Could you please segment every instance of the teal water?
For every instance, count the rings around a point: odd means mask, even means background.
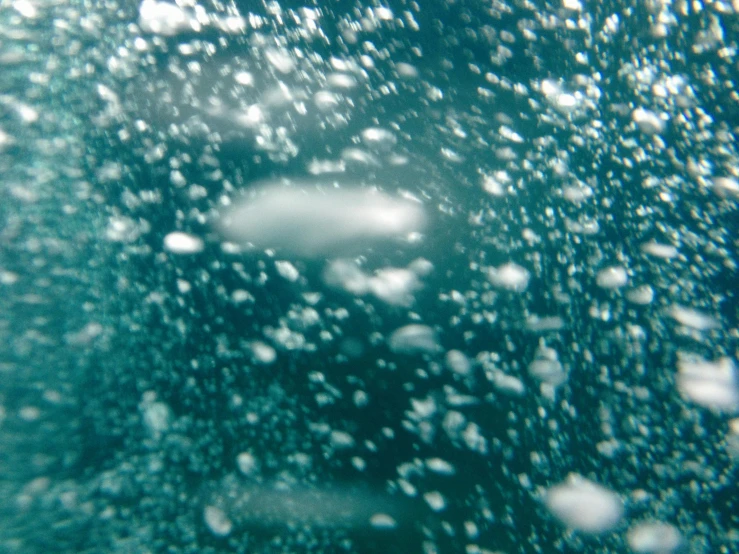
[[[736,471],[739,448],[736,303],[738,207],[736,8],[733,4],[524,2],[244,3],[228,4],[17,2],[0,11],[0,165],[3,169],[0,237],[0,334],[0,552],[425,552],[731,552],[737,549]],[[220,224],[233,207],[261,205],[251,216],[270,232],[245,224],[242,244],[229,243]],[[389,200],[382,212],[335,192],[377,187]],[[304,191],[305,206],[256,204],[255,195],[279,197],[279,190]],[[172,242],[173,231],[191,236],[190,250]],[[423,222],[408,222],[408,204],[424,212]],[[300,249],[310,235],[333,246]]]

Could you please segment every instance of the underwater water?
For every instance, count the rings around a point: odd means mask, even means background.
[[[0,191],[0,553],[512,553],[549,552],[726,553],[739,551],[739,303],[739,56],[739,3],[729,0],[561,1],[498,0],[295,2],[4,0],[0,12]]]

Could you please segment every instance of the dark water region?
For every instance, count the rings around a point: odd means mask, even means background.
[[[0,58],[4,76],[0,101],[0,162],[3,172],[0,238],[0,331],[5,346],[0,364],[0,552],[368,552],[653,552],[733,552],[739,539],[736,480],[739,439],[737,264],[738,206],[736,3],[626,2],[414,2],[112,3],[14,1],[0,15]],[[223,234],[223,221],[256,204],[237,241]],[[285,192],[304,194],[304,207]]]

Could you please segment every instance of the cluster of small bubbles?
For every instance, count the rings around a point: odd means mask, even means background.
[[[736,133],[735,3],[648,1],[642,5],[520,2],[291,6],[283,2],[226,4],[210,0],[143,0],[129,11],[114,3],[8,2],[0,45],[4,84],[0,100],[0,165],[5,183],[0,270],[0,326],[7,352],[0,362],[0,472],[4,476],[0,551],[223,552],[512,552],[535,551],[729,552],[735,550],[731,472],[739,459],[736,283],[739,181]]]

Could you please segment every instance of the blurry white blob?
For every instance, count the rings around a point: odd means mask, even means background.
[[[269,109],[282,108],[301,100],[307,99],[307,94],[303,89],[291,88],[286,84],[279,81],[276,85],[268,89],[262,94],[260,104]]]
[[[201,252],[204,247],[203,241],[198,237],[181,232],[173,232],[166,235],[163,242],[165,249],[175,254],[192,254]]]
[[[445,357],[446,366],[455,373],[461,375],[468,375],[471,371],[471,363],[468,357],[462,352],[458,350],[449,350]]]
[[[498,391],[509,396],[523,396],[526,390],[525,386],[521,380],[513,376],[505,374],[505,373],[499,370],[493,370],[491,377],[493,384]]]
[[[369,293],[369,286],[368,282],[371,277],[361,269],[355,261],[346,259],[339,259],[333,261],[329,264],[324,272],[323,278],[327,285],[343,289],[349,293],[361,296]]]
[[[390,130],[374,127],[372,128],[367,128],[361,132],[361,137],[363,142],[367,147],[377,151],[387,151],[392,149],[397,143],[397,138]]]
[[[546,79],[539,84],[539,89],[551,106],[564,113],[572,112],[577,108],[580,103],[578,97],[563,90],[561,83]]]
[[[139,25],[144,32],[168,36],[172,36],[184,31],[191,30],[198,30],[198,22],[179,6],[173,3],[154,0],[144,0],[139,7]]]
[[[254,474],[258,468],[259,465],[256,459],[252,453],[244,451],[238,454],[236,458],[236,463],[239,470],[243,475],[249,476]]]
[[[652,241],[642,244],[641,248],[643,252],[652,256],[665,259],[670,259],[675,257],[679,254],[678,250],[675,246],[667,244],[663,244]]]
[[[677,383],[680,393],[687,399],[700,405],[719,412],[733,412],[739,410],[739,383],[737,379],[736,367],[730,358],[722,358],[714,362],[708,361],[696,356],[684,355],[677,361],[678,371]]]
[[[248,128],[256,128],[264,122],[266,115],[263,109],[258,104],[254,104],[231,113],[228,117],[232,118],[232,121],[241,127]]]
[[[139,406],[145,427],[152,437],[159,439],[163,433],[167,431],[170,425],[172,418],[172,412],[168,405],[162,402],[156,401],[156,395],[150,392],[148,392],[143,395],[142,401]]]
[[[0,152],[2,152],[6,147],[11,145],[15,142],[13,137],[9,135],[0,128]]]
[[[562,0],[562,7],[568,10],[578,11],[582,11],[582,3],[578,0]]]
[[[245,71],[240,71],[234,74],[234,80],[239,84],[245,86],[250,86],[254,85],[254,77],[252,73]]]
[[[625,268],[618,266],[611,266],[598,272],[596,279],[596,282],[599,287],[609,289],[615,289],[624,286],[628,281],[628,276]]]
[[[278,71],[284,74],[292,72],[295,68],[295,63],[293,57],[286,50],[270,48],[266,51],[265,56],[268,62]]]
[[[408,269],[396,268],[382,268],[367,280],[369,291],[381,300],[385,301],[389,304],[407,306],[411,304],[414,299],[412,295],[420,287],[420,283],[416,274],[412,271]]]
[[[530,278],[530,274],[528,270],[514,263],[510,262],[495,268],[488,269],[488,278],[495,286],[516,292],[522,292],[527,289]]]
[[[374,528],[379,529],[394,529],[397,525],[396,521],[390,516],[386,514],[382,513],[375,513],[370,518],[370,523]]]
[[[718,177],[713,180],[714,190],[718,195],[724,198],[728,198],[739,199],[739,181],[733,178],[727,177]]]
[[[350,448],[355,445],[355,440],[350,434],[343,431],[333,430],[330,434],[330,442],[331,446],[338,449]]]
[[[413,293],[421,287],[419,276],[425,275],[428,271],[422,271],[418,269],[422,265],[418,260],[410,265],[407,269],[390,267],[377,270],[374,275],[366,273],[352,260],[340,259],[331,262],[324,273],[324,281],[330,286],[341,288],[350,293],[357,295],[364,295],[370,293],[379,299],[391,305],[408,306],[414,302]]]
[[[569,231],[576,234],[594,235],[600,232],[600,225],[596,219],[581,215],[577,221],[566,219],[565,224]]]
[[[300,256],[317,257],[360,252],[368,246],[382,240],[407,238],[423,228],[425,219],[422,204],[395,198],[376,190],[335,188],[321,190],[314,186],[302,188],[289,188],[277,185],[269,185],[258,192],[255,196],[227,211],[219,223],[220,230],[229,241],[252,244],[261,249],[273,248],[282,249]]]
[[[307,167],[308,172],[312,175],[320,175],[328,173],[343,173],[346,169],[346,163],[342,160],[324,160],[314,159],[310,161]]]
[[[645,522],[634,525],[630,528],[627,534],[627,541],[632,551],[641,554],[669,554],[678,550],[683,545],[683,540],[681,535],[677,528],[667,523],[659,522]]]
[[[577,186],[565,186],[562,190],[562,194],[565,199],[575,204],[580,204],[593,196],[593,189],[586,185],[581,185]]]
[[[436,491],[430,491],[423,495],[424,499],[429,506],[434,512],[438,512],[443,511],[446,507],[447,503],[445,498],[440,492]]]
[[[151,229],[149,224],[141,221],[137,222],[130,218],[123,216],[111,216],[108,221],[108,225],[106,229],[105,236],[108,240],[115,242],[122,242],[129,243],[134,241]]]
[[[619,496],[612,491],[577,474],[570,474],[565,482],[550,488],[546,493],[545,503],[551,514],[568,527],[585,533],[600,534],[608,531],[617,526],[623,515],[623,505]]]
[[[100,323],[94,322],[89,322],[83,327],[76,331],[65,333],[64,339],[67,344],[76,345],[89,345],[91,342],[104,333],[105,329]],[[6,274],[0,275],[0,284],[13,284],[7,280],[9,276]],[[18,279],[17,275],[11,274],[10,279]]]
[[[406,79],[414,79],[419,77],[419,72],[417,68],[410,64],[404,62],[400,62],[396,64],[396,70],[399,76]]]
[[[357,86],[357,81],[355,77],[349,74],[343,73],[332,73],[327,76],[326,79],[328,85],[334,88],[341,89],[349,89],[353,88]]]
[[[632,113],[632,119],[642,133],[649,135],[659,134],[663,132],[665,127],[665,121],[659,116],[653,112],[641,108],[637,108]]]
[[[567,379],[567,373],[558,358],[558,353],[553,349],[547,346],[542,342],[538,347],[533,361],[528,365],[528,370],[531,375],[540,381],[553,387],[557,387],[564,383]]]
[[[646,305],[651,303],[654,298],[654,291],[652,287],[648,285],[643,285],[627,291],[626,296],[627,300],[635,304]]]
[[[203,515],[204,520],[209,530],[217,537],[224,537],[229,535],[233,528],[233,524],[225,512],[221,508],[214,506],[205,506]]]
[[[511,181],[510,177],[504,172],[500,172],[490,175],[483,175],[482,180],[482,187],[487,193],[497,197],[502,197],[506,195],[507,187]]]
[[[382,167],[382,165],[376,156],[364,150],[357,148],[346,148],[342,150],[341,158],[345,163],[356,166]]]
[[[726,451],[732,459],[734,463],[739,463],[739,418],[735,418],[729,421],[729,429],[725,437],[725,447]]]
[[[427,469],[434,473],[442,475],[446,475],[450,476],[455,474],[456,470],[454,466],[447,461],[440,458],[430,458],[425,460],[425,464]]]
[[[565,324],[564,320],[559,316],[542,316],[532,315],[527,318],[525,325],[528,330],[536,332],[541,332],[556,331],[564,328]]]
[[[33,19],[37,17],[39,13],[37,7],[31,2],[27,0],[17,0],[12,3],[14,9],[22,16],[26,18]]]
[[[673,305],[670,310],[669,315],[679,323],[687,327],[702,331],[717,328],[719,325],[717,321],[703,312],[677,305]]]
[[[318,109],[324,111],[331,111],[336,109],[340,102],[341,97],[329,91],[319,91],[313,95],[313,101]]]
[[[451,148],[444,147],[439,150],[443,158],[453,163],[461,163],[465,161],[465,157],[460,154]]]
[[[309,488],[280,481],[257,484],[253,482],[228,481],[228,488],[223,494],[217,495],[218,501],[205,506],[204,519],[209,530],[216,536],[228,536],[236,526],[247,525],[292,527],[297,526],[392,529],[408,517],[396,499],[383,493],[357,487]]]
[[[276,359],[277,354],[274,348],[267,344],[260,341],[255,341],[250,344],[251,351],[256,362],[267,365],[273,363]]]
[[[285,279],[291,282],[295,282],[299,279],[300,275],[299,271],[295,267],[295,266],[288,261],[275,261],[275,266],[279,275]]]
[[[389,347],[393,352],[409,354],[416,353],[433,353],[438,352],[441,348],[435,331],[430,327],[420,324],[410,324],[395,330],[390,336],[388,340]]]

